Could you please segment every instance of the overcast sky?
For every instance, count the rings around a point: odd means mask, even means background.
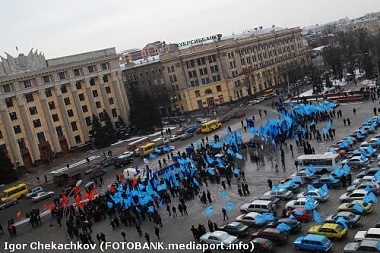
[[[37,49],[45,54],[46,58],[51,58],[80,53],[111,47],[115,47],[118,52],[127,49],[144,47],[147,43],[159,40],[174,43],[221,33],[226,36],[259,26],[268,27],[275,25],[281,27],[307,26],[315,24],[320,24],[346,17],[355,18],[370,12],[380,11],[380,0],[224,0],[93,0],[0,0],[0,55],[5,56],[4,52],[16,55],[16,45],[21,53],[28,53],[31,48]]]

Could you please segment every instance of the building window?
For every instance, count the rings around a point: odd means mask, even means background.
[[[77,131],[78,129],[77,124],[74,120],[72,123],[71,121],[71,127],[73,131]]]
[[[17,134],[21,133],[21,129],[20,125],[17,125],[13,127],[15,135],[16,134]]]
[[[74,115],[73,111],[74,110],[71,109],[67,110],[67,113],[69,117],[73,117]]]
[[[201,68],[200,70],[199,68],[200,75],[207,75],[208,73],[207,68]]]
[[[76,144],[80,144],[81,143],[81,139],[79,135],[77,135],[73,138],[75,138]]]
[[[31,102],[34,101],[34,98],[32,93],[28,93],[30,94],[25,94],[25,97],[27,102]]]
[[[208,59],[209,63],[217,62],[216,61],[216,55],[211,55],[207,57],[209,58]]]
[[[81,73],[80,69],[74,69],[73,72],[74,72],[74,76],[78,77],[79,75],[80,77]]]
[[[45,89],[45,93],[46,97],[51,97],[52,95],[51,89]]]
[[[60,121],[59,120],[58,114],[52,114],[52,118],[54,122]]]
[[[51,83],[50,82],[50,76],[43,76],[43,78],[42,79],[45,84]]]
[[[105,86],[106,93],[109,94],[111,93],[111,89],[108,85],[106,88]]]
[[[56,129],[57,135],[59,136],[63,136],[63,131],[61,126],[57,126]]]
[[[46,142],[46,140],[45,136],[43,132],[39,132],[38,134],[37,132],[37,137],[39,144],[41,144],[45,142]]]
[[[24,88],[28,88],[32,87],[31,81],[29,80],[25,80],[24,82],[23,80]]]
[[[83,113],[89,112],[88,111],[88,109],[86,105],[83,105],[82,108]]]
[[[212,77],[214,83],[215,82],[220,81],[220,75],[216,75]]]
[[[212,65],[211,67],[210,65],[211,73],[219,72],[217,71],[219,71],[218,66],[219,65]]]
[[[88,72],[90,73],[94,73],[95,71],[95,70],[94,66],[88,66]]]
[[[197,58],[197,62],[198,66],[206,64],[205,63],[205,58],[203,57],[199,58]]]
[[[35,119],[37,120],[33,120],[33,124],[34,128],[40,127],[41,125],[40,119]]]
[[[212,90],[210,89],[206,89],[205,91],[205,95],[207,95],[212,94]]]
[[[67,93],[67,89],[66,85],[62,85],[61,88],[61,92],[63,93]]]
[[[112,115],[114,118],[117,117],[117,112],[115,108],[114,108],[111,110],[112,114]]]
[[[31,115],[34,115],[38,113],[36,106],[32,106],[34,107],[30,107],[29,110]]]
[[[71,102],[70,103],[70,98],[64,98],[64,101],[65,105],[69,105]]]
[[[86,124],[87,126],[91,126],[92,124],[91,117],[87,117],[85,118]]]
[[[102,80],[103,78],[103,82],[108,82],[108,78],[107,75],[103,75]]]
[[[93,93],[93,97],[98,97],[98,93],[97,90],[93,90],[92,93]]]
[[[206,78],[202,78],[201,80],[202,84],[206,84],[210,83],[210,79],[208,77]]]
[[[108,63],[102,63],[101,66],[102,70],[107,70],[108,68]]]
[[[16,112],[12,112],[10,113],[9,114],[10,118],[12,121],[17,119],[17,115]]]
[[[95,84],[95,79],[93,78],[92,77],[89,81],[91,86],[94,86]]]
[[[63,80],[67,77],[65,77],[65,72],[59,72],[58,74],[59,80]]]
[[[25,148],[26,148],[26,146],[24,138],[21,138],[17,140],[18,144],[18,145],[20,149],[21,150]]]
[[[200,91],[198,90],[195,91],[195,96],[198,97],[200,97]]]
[[[6,84],[2,86],[2,87],[4,93],[12,91],[11,86],[10,84]]]
[[[54,101],[50,101],[49,103],[48,101],[48,105],[50,110],[55,109],[55,105]]]
[[[0,139],[4,138],[3,137],[3,135],[0,129]]]
[[[78,90],[82,88],[81,82],[79,81],[76,82],[76,87]]]
[[[221,86],[222,85],[217,85],[216,88],[217,92],[221,92],[222,91]]]
[[[101,103],[102,102],[98,101],[94,104],[96,104],[96,108],[101,108]]]
[[[114,104],[114,99],[112,97],[108,99],[109,101],[110,106],[111,105]]]
[[[100,121],[104,121],[104,113],[102,112],[101,111],[98,115]]]
[[[11,98],[7,98],[5,99],[6,105],[8,108],[13,107],[13,102]]]
[[[80,101],[84,101],[85,99],[85,97],[83,93],[82,93],[78,95]]]

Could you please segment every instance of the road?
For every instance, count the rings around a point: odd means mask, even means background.
[[[285,150],[286,164],[286,170],[275,171],[266,156],[263,164],[257,166],[249,161],[246,153],[242,153],[245,158],[245,162],[241,167],[245,172],[245,176],[251,192],[250,196],[239,197],[237,190],[236,182],[233,182],[232,188],[228,190],[228,196],[226,200],[221,200],[220,195],[222,187],[216,184],[212,184],[207,187],[212,195],[215,214],[209,217],[205,216],[204,212],[206,205],[202,204],[197,198],[187,204],[189,215],[175,218],[169,217],[163,206],[160,211],[162,215],[164,225],[161,229],[161,240],[156,239],[154,235],[154,224],[146,220],[142,226],[143,231],[149,233],[153,242],[161,241],[165,243],[187,243],[192,241],[191,226],[201,224],[207,225],[207,218],[218,224],[223,224],[222,215],[220,211],[226,202],[233,201],[236,205],[236,209],[228,214],[231,222],[239,213],[239,208],[241,204],[248,202],[255,196],[259,196],[268,190],[266,180],[270,177],[274,183],[294,173],[294,158],[303,153],[303,149],[297,149],[293,141],[289,141],[295,147],[293,159],[289,150]],[[35,241],[46,243],[53,241],[57,243],[66,243],[64,228],[59,228],[54,220],[46,216],[41,227],[33,229],[28,224],[19,228],[19,234],[12,238],[7,234],[0,236],[0,249],[4,249],[3,242],[7,241],[11,243],[29,243]],[[333,126],[336,130],[336,140],[342,138],[360,126],[365,119],[373,115],[373,107],[378,105],[371,102],[342,105],[338,109],[342,110],[344,118],[349,117],[352,123],[350,127],[344,127],[342,119],[334,119]],[[109,219],[94,224],[94,231],[92,235],[94,242],[96,233],[104,232],[108,241],[116,242],[121,240],[120,232],[123,228],[127,235],[127,241],[144,242],[144,238],[138,236],[135,229],[131,227],[125,227],[113,230],[109,224]],[[348,236],[345,240],[334,242],[333,252],[340,252],[346,243],[352,241],[357,230],[366,230],[378,220],[379,204],[377,204],[372,214],[364,217],[361,226],[350,230]],[[1,211],[0,221],[3,226],[10,217],[15,218],[17,212],[21,210],[23,214],[33,206],[43,208],[43,202],[35,204],[28,200],[23,199],[15,206]],[[322,218],[334,213],[339,204],[339,196],[344,193],[346,189],[338,189],[330,190],[330,200],[320,205],[317,209]],[[277,118],[276,114],[271,108],[271,101],[267,101],[262,104],[249,108],[238,109],[246,112],[248,118],[254,114],[257,120],[256,126],[266,123],[266,118],[260,119],[258,112],[259,108],[268,110],[268,117]],[[301,232],[290,236],[289,242],[283,246],[275,248],[275,252],[297,252],[291,245],[295,238],[300,235],[304,234],[313,223],[304,223]],[[244,139],[251,137],[242,130],[239,118],[224,124],[224,128],[212,134],[226,134],[225,128],[230,125],[233,130],[241,130]],[[332,143],[318,143],[314,140],[310,140],[311,145],[315,147],[316,153],[322,153],[327,151]],[[189,143],[199,141],[202,136],[198,135],[184,142],[176,142],[174,145],[183,150]],[[105,178],[106,184],[113,181],[116,173],[110,167]],[[59,192],[61,189],[47,184],[44,189]],[[60,250],[37,250],[34,252],[63,252]],[[327,124],[322,122],[316,125],[319,130]],[[283,201],[277,212],[279,214],[285,204]],[[357,114],[354,118],[352,110],[355,106]],[[138,252],[153,252],[153,250],[141,250]],[[118,252],[121,250],[109,250],[105,252]],[[187,250],[184,252],[201,252],[194,250]],[[177,204],[178,200],[174,198],[173,203]],[[99,252],[99,248],[90,252]],[[163,252],[180,252],[164,250]],[[279,151],[276,156],[279,157]]]

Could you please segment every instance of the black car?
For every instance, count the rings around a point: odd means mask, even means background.
[[[244,244],[245,244],[242,251],[244,253],[269,253],[273,252],[274,246],[273,242],[270,240],[263,238],[257,237],[257,238],[250,240],[251,239],[247,240],[241,242]]]
[[[111,165],[115,165],[114,164],[116,157],[110,156],[109,156],[105,158],[104,159],[101,163],[102,166],[107,167]]]
[[[296,220],[297,219],[285,218],[280,218],[282,219],[268,223],[267,226],[269,228],[276,228],[279,224],[283,223],[289,226],[292,229],[288,232],[293,233],[297,232],[301,230],[301,222]]]
[[[246,225],[240,222],[232,222],[228,224],[224,224],[219,227],[218,226],[218,230],[224,231],[231,235],[233,235],[239,237],[244,237],[248,235],[248,233],[249,227]]]
[[[185,133],[180,136],[180,140],[186,140],[192,138],[194,135],[194,133]]]

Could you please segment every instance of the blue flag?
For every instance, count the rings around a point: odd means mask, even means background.
[[[359,213],[363,213],[364,209],[364,207],[358,203],[356,201],[354,205],[353,204],[353,209],[359,212]]]
[[[315,209],[313,212],[313,220],[317,223],[321,224],[323,221],[323,220],[319,214]]]
[[[283,232],[287,232],[291,230],[291,227],[285,223],[281,222],[276,228],[276,229],[281,231]]]
[[[235,203],[233,202],[229,202],[225,204],[225,208],[226,212],[230,212],[234,210],[235,208]]]
[[[315,189],[312,185],[308,184],[307,186],[307,190],[310,191],[314,191]]]
[[[240,159],[241,161],[243,158],[243,156],[241,154],[237,153],[236,154],[236,158]]]
[[[113,203],[111,202],[107,202],[107,206],[111,209],[113,207]]]
[[[227,199],[228,193],[227,191],[222,191],[221,194],[221,199],[223,200]]]
[[[210,216],[214,214],[214,207],[212,206],[208,206],[207,208],[206,206],[205,212],[206,216]]]
[[[208,173],[211,175],[215,175],[215,172],[213,168],[208,168]]]

